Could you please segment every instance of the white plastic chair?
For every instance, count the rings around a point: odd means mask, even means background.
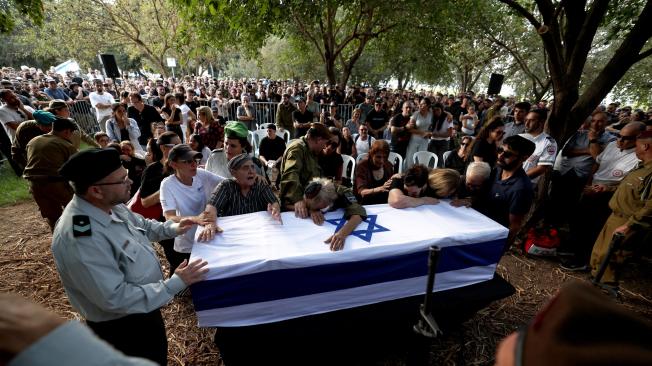
[[[434,153],[427,151],[419,151],[413,154],[413,163],[416,164],[421,164],[426,166],[430,168],[436,168],[438,164],[438,156]],[[434,164],[431,167],[430,162],[434,160]]]
[[[269,125],[273,123],[263,123],[259,125],[257,123],[257,129],[262,130],[266,130]]]
[[[368,153],[362,153],[364,154],[359,154],[356,159],[356,164],[359,164],[364,158],[368,156]]]
[[[403,171],[403,159],[401,155],[397,153],[393,152],[390,152],[388,157],[388,161],[394,166],[398,165],[398,169],[397,171],[400,175]]]
[[[454,153],[452,152],[456,150],[449,150],[451,151],[447,151],[443,153],[443,161],[442,166],[445,166],[445,162],[446,162],[451,153]]]
[[[260,143],[263,138],[267,136],[267,131],[265,130],[257,130],[252,132],[253,143],[252,144],[254,149],[255,155],[255,156],[259,156],[259,151]]]
[[[277,136],[279,133],[284,140],[285,140],[287,146],[288,142],[289,144],[290,138],[290,132],[287,130],[282,130],[284,131],[277,130]]]
[[[341,154],[341,155],[343,162],[343,167],[342,174],[343,178],[351,179],[350,180],[353,185],[355,178],[355,171],[356,163],[355,159],[351,156],[345,154]],[[349,164],[351,167],[350,174],[348,174],[348,170]]]

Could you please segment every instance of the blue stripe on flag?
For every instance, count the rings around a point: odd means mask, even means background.
[[[360,261],[328,264],[309,267],[274,270],[235,277],[203,281],[192,285],[193,303],[197,311],[262,302],[358,287],[368,285],[423,276],[427,275],[427,266],[428,250],[420,252]],[[485,266],[497,263],[502,255],[505,239],[465,245],[442,247],[437,273],[445,272],[479,266]]]

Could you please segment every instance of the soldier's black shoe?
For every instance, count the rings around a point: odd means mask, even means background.
[[[562,259],[560,263],[560,268],[567,271],[576,272],[587,272],[591,269],[590,268],[586,263],[578,261],[574,259]]]

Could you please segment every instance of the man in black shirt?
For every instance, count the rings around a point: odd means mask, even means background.
[[[307,110],[306,106],[306,102],[303,98],[299,98],[297,104],[299,109],[292,111],[292,117],[293,123],[295,130],[295,138],[299,138],[305,135],[310,127],[310,125],[313,121],[314,116],[312,112]]]
[[[142,146],[146,146],[149,139],[153,137],[153,130],[152,123],[162,122],[163,120],[155,107],[143,103],[141,95],[137,92],[133,92],[129,94],[129,98],[131,105],[127,108],[128,117],[135,120],[137,123],[141,133],[139,139],[138,137],[139,142]]]
[[[269,124],[267,128],[267,136],[260,141],[259,152],[258,158],[263,163],[266,174],[269,174],[270,170],[280,165],[286,146],[285,140],[281,137],[276,135],[276,124]],[[278,185],[277,178],[272,174],[271,180]]]
[[[402,107],[402,114],[397,114],[391,119],[390,124],[391,139],[390,148],[391,151],[400,154],[405,160],[406,156],[406,152],[411,136],[410,132],[406,128],[407,123],[409,122],[412,114],[412,105],[410,101],[404,101]]]
[[[374,109],[368,113],[365,120],[369,128],[369,134],[376,139],[383,139],[383,134],[387,126],[389,120],[389,116],[383,108],[383,101],[381,98],[377,98],[374,105]]]

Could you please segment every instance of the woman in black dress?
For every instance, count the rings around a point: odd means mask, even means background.
[[[497,145],[502,139],[505,133],[503,119],[499,116],[495,116],[483,126],[471,147],[471,153],[467,161],[486,162],[493,168],[495,165],[497,158]]]

